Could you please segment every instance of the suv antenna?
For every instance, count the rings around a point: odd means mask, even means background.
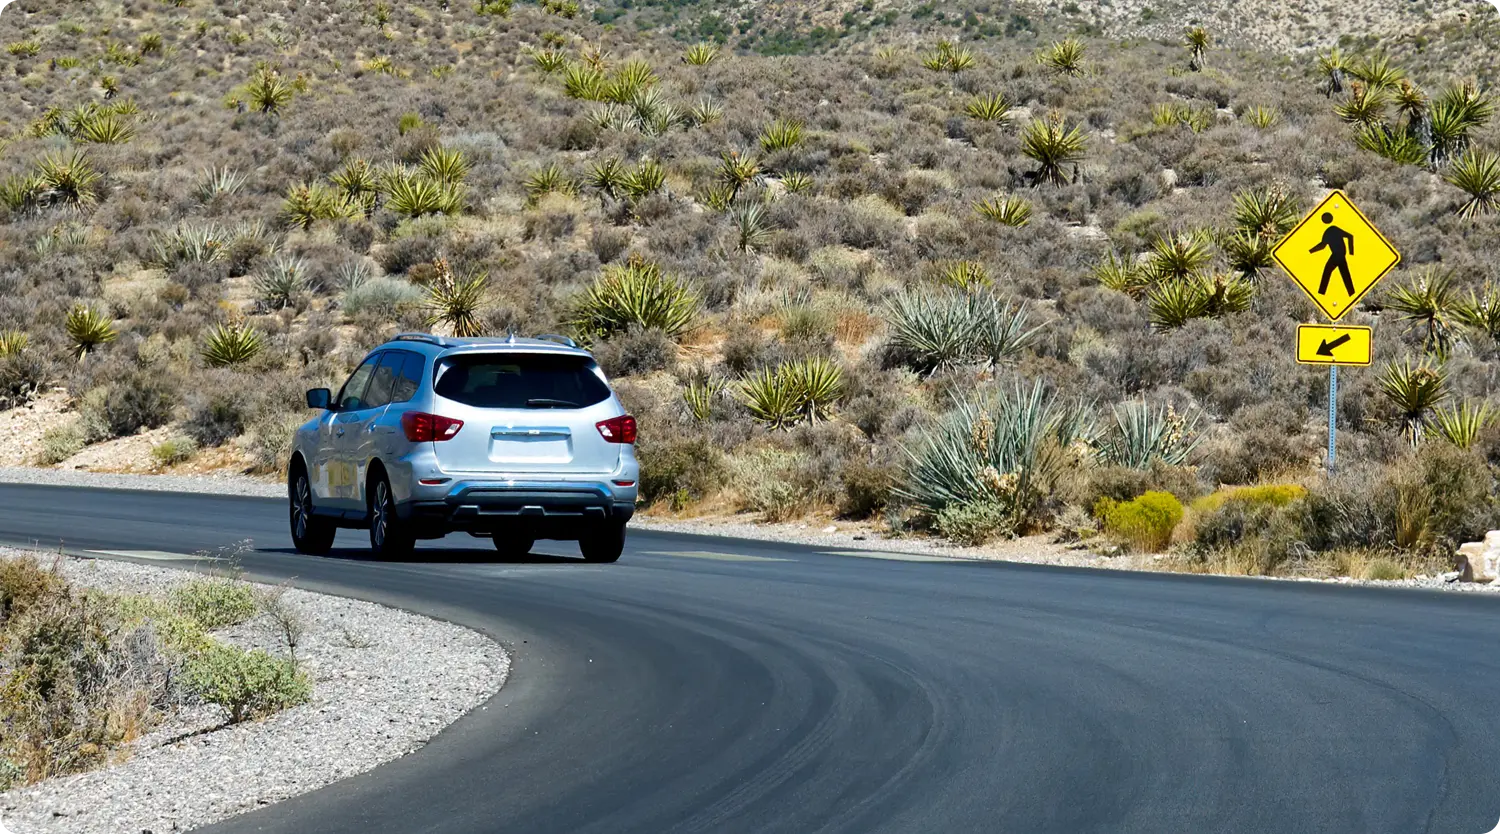
[[[512,345],[516,343],[517,336],[515,332],[514,327],[509,327],[508,332],[507,343]]]

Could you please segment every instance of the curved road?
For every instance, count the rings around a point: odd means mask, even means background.
[[[519,832],[1002,832],[1482,834],[1500,815],[1500,598],[976,563],[913,562],[828,553],[812,548],[634,531],[621,564],[603,567],[537,554],[523,563],[494,563],[487,543],[458,536],[421,551],[422,563],[371,563],[351,549],[320,560],[287,551],[283,503],[271,500],[0,485],[0,542],[89,550],[192,552],[251,538],[258,548],[242,560],[251,575],[391,604],[470,625],[501,639],[514,654],[512,677],[500,694],[413,755],[370,773],[204,830],[220,833]],[[538,554],[571,554],[571,546],[543,543]]]

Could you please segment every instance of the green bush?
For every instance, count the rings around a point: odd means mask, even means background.
[[[999,501],[981,500],[965,503],[948,505],[938,512],[933,522],[934,529],[941,535],[961,545],[970,546],[982,545],[998,537],[1012,535],[1015,530],[1008,507]]]
[[[1095,508],[1095,515],[1101,519],[1106,533],[1126,543],[1139,552],[1154,553],[1163,551],[1170,543],[1173,532],[1184,516],[1184,509],[1180,501],[1170,493],[1153,491],[1127,502],[1115,502],[1104,498]]]
[[[237,624],[246,621],[255,615],[257,609],[253,590],[248,584],[226,579],[202,578],[192,580],[174,589],[171,595],[172,606],[181,614],[189,618],[206,630],[212,630]]]
[[[692,438],[685,440],[643,443],[636,448],[640,463],[639,496],[644,504],[653,504],[665,501],[678,510],[690,502],[702,500],[719,490],[726,474],[722,450],[705,438]]]
[[[190,460],[198,451],[197,443],[191,437],[179,437],[169,439],[153,447],[151,451],[153,459],[160,466],[170,466]]]
[[[184,682],[189,692],[206,702],[220,706],[226,711],[230,725],[261,717],[304,703],[311,697],[311,688],[306,675],[298,671],[291,659],[279,658],[259,649],[247,651],[230,645],[215,644],[188,662],[184,671]]]

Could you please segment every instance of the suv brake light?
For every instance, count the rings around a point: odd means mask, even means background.
[[[413,442],[439,442],[452,439],[464,425],[463,421],[438,415],[419,412],[405,412],[400,419],[407,440]]]
[[[603,438],[609,443],[626,444],[635,444],[637,437],[637,424],[635,418],[629,415],[624,415],[597,423],[597,428]]]

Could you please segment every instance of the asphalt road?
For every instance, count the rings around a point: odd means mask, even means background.
[[[489,706],[462,719],[420,752],[364,775],[204,830],[339,834],[459,832],[999,832],[1464,834],[1490,832],[1500,811],[1500,600],[1492,597],[987,564],[911,562],[821,552],[812,548],[635,531],[620,565],[592,566],[567,558],[573,546],[543,542],[525,563],[495,563],[487,542],[454,536],[407,564],[363,562],[359,533],[343,532],[334,558],[306,558],[289,551],[281,501],[0,485],[0,542],[50,547],[187,553],[253,540],[242,564],[254,576],[387,603],[472,626],[503,641],[515,657],[510,680]]]

